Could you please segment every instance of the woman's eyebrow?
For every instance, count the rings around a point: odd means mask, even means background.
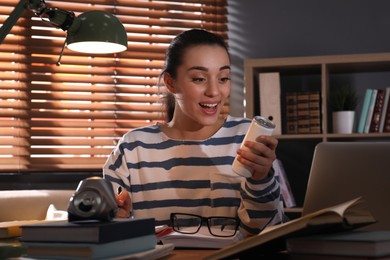
[[[209,69],[205,67],[199,66],[195,66],[188,68],[188,71],[194,70],[198,70],[205,71],[207,72]],[[226,66],[222,66],[219,70],[221,71],[226,69],[230,70],[232,68],[228,65],[224,65]]]
[[[207,71],[209,70],[205,67],[199,66],[195,66],[188,68],[187,72],[188,71],[195,70]]]
[[[231,67],[228,65],[226,65],[222,67],[221,66],[220,71],[221,71],[226,69],[231,70]]]

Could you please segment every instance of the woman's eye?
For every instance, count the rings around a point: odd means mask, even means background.
[[[202,82],[206,80],[203,78],[193,78],[192,81],[195,82],[201,83]]]
[[[230,77],[224,77],[220,79],[220,82],[225,83],[229,81],[230,79]]]

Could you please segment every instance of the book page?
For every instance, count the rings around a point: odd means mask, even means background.
[[[236,235],[232,237],[219,237],[211,235],[209,231],[207,226],[202,226],[198,233],[192,234],[185,234],[174,231],[166,235],[159,237],[160,241],[164,244],[171,243],[175,245],[175,247],[196,248],[222,248],[229,245],[233,244],[242,240],[242,236],[238,230]]]

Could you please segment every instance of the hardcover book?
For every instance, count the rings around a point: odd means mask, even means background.
[[[379,132],[380,122],[380,116],[381,118],[384,103],[385,91],[382,89],[378,89],[377,91],[377,95],[373,110],[372,118],[369,130],[369,133],[377,133]]]
[[[136,253],[155,249],[157,242],[155,235],[147,235],[100,244],[82,243],[50,243],[34,242],[22,243],[27,249],[27,256],[36,258],[65,259],[111,259],[115,257],[125,256]]]
[[[320,92],[318,91],[311,91],[313,92],[309,92],[309,117],[310,133],[314,134],[319,133],[321,133],[321,117],[320,96]]]
[[[365,129],[366,122],[367,120],[368,112],[371,100],[373,89],[366,89],[362,107],[360,117],[360,119],[358,124],[358,128],[357,132],[360,133],[364,133]]]
[[[376,100],[378,89],[373,89],[372,92],[370,102],[367,113],[367,116],[365,124],[364,133],[369,133],[371,123],[374,110],[374,108]]]
[[[387,107],[385,107],[386,113],[385,111],[383,122],[383,132],[385,133],[389,133],[390,131],[390,100],[388,99]]]
[[[295,253],[323,255],[350,256],[381,257],[390,255],[390,231],[386,230],[376,231],[355,231],[343,232],[332,234],[315,235],[311,236],[296,238],[287,239],[287,249],[289,253]]]
[[[379,132],[382,133],[384,129],[385,119],[386,121],[386,116],[389,104],[390,92],[390,87],[387,87],[385,91],[385,95],[384,100],[382,112],[380,120],[380,123]]]
[[[297,93],[295,92],[290,92],[286,93],[286,133],[289,134],[297,134],[298,132],[298,125],[297,104]]]
[[[309,99],[309,93],[307,92],[299,92],[297,96],[297,107],[298,127],[298,133],[301,134],[306,134],[310,133],[310,120]]]
[[[21,226],[22,229],[21,242],[49,242],[96,243],[106,243],[126,239],[149,235],[155,235],[155,222],[154,218],[141,218],[137,219],[116,219],[111,222],[87,221],[79,221],[75,222],[61,221],[41,223]]]

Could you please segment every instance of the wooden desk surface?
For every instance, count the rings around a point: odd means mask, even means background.
[[[218,249],[212,250],[214,249],[175,249],[168,255],[158,260],[194,260],[192,259],[200,260],[212,253],[216,251]],[[286,251],[281,252],[266,254],[256,255],[257,259],[262,259],[283,260],[288,260],[291,258],[290,257]],[[245,255],[241,257],[243,258],[241,259],[253,259],[252,255]],[[336,260],[331,258],[329,259],[326,260]]]
[[[201,259],[210,254],[213,252],[217,251],[216,250],[210,249],[174,249],[171,253],[171,254],[161,259],[168,260],[180,260],[178,259],[184,260],[182,259],[188,260],[197,259]]]

